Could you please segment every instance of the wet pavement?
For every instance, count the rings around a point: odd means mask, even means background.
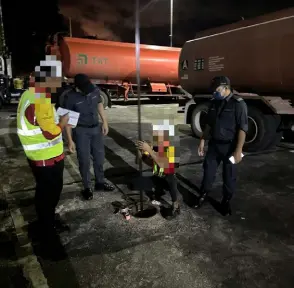
[[[8,126],[13,127],[13,119],[0,120],[0,128],[1,182],[0,186],[2,230],[1,247],[5,247],[0,257],[0,287],[84,287],[154,287],[159,288],[232,287],[293,287],[294,247],[294,179],[294,154],[291,149],[281,148],[266,154],[246,155],[239,165],[238,182],[238,190],[232,202],[233,216],[223,217],[218,211],[218,202],[221,198],[221,168],[217,176],[210,201],[197,212],[192,207],[196,202],[202,174],[201,160],[196,154],[198,141],[190,135],[189,127],[183,125],[183,114],[178,114],[176,105],[143,106],[143,133],[145,140],[150,137],[151,123],[161,118],[174,118],[180,138],[181,166],[177,172],[182,210],[179,218],[169,221],[162,216],[163,210],[159,211],[154,217],[146,219],[131,218],[128,222],[119,214],[113,214],[112,201],[122,201],[123,194],[138,193],[130,190],[126,184],[136,176],[135,151],[132,140],[137,139],[137,106],[115,107],[107,111],[111,129],[109,135],[105,140],[106,157],[105,172],[107,179],[116,186],[116,191],[109,193],[95,193],[93,201],[83,202],[80,197],[80,179],[75,155],[66,155],[65,185],[58,211],[62,218],[70,225],[71,231],[61,233],[61,241],[68,256],[66,260],[54,262],[35,257],[30,242],[26,235],[28,221],[34,219],[33,196],[33,181],[15,133],[3,133]],[[164,195],[163,202],[170,203],[169,195]],[[150,172],[144,167],[146,175]]]

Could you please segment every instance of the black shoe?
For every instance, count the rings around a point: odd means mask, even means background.
[[[49,231],[45,234],[40,243],[39,255],[41,258],[50,260],[54,261],[58,261],[66,259],[67,257],[66,251],[61,243],[60,239],[56,232],[56,231],[53,230],[48,233]]]
[[[167,215],[166,218],[167,220],[171,220],[176,218],[176,217],[180,215],[180,206],[177,206],[176,208],[173,206],[170,213],[169,214],[171,215]]]
[[[95,186],[95,190],[98,191],[107,191],[107,192],[115,190],[115,187],[114,186],[110,184],[105,182],[106,183],[96,183]]]
[[[89,188],[85,188],[87,189],[84,189],[81,193],[84,199],[87,200],[92,200],[93,198],[93,193],[91,189]]]
[[[230,200],[226,199],[223,198],[221,202],[221,208],[222,214],[223,216],[232,215],[232,212],[230,204]]]
[[[61,219],[55,219],[54,225],[57,232],[57,233],[61,233],[70,231],[70,227],[64,223]]]
[[[200,197],[197,204],[194,206],[194,208],[199,209],[203,204],[206,200],[207,198],[207,193],[203,193]]]

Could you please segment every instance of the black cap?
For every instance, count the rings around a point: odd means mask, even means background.
[[[211,84],[211,88],[214,90],[218,87],[222,85],[227,86],[231,86],[231,83],[229,78],[225,76],[218,76],[213,78]]]
[[[88,76],[84,74],[76,74],[74,78],[74,85],[86,95],[94,91],[96,88],[91,82]]]

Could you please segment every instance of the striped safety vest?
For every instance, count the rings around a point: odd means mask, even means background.
[[[55,138],[51,140],[46,139],[43,135],[40,127],[30,124],[26,118],[25,113],[26,110],[30,105],[35,103],[35,96],[34,91],[30,90],[26,90],[22,95],[18,106],[17,115],[17,133],[23,148],[28,159],[34,161],[47,160],[58,156],[63,153],[63,142],[61,133]],[[58,124],[58,117],[54,106],[52,106],[53,111],[55,116],[55,123]]]
[[[155,175],[159,177],[163,177],[165,176],[164,172],[164,168],[160,168],[158,164],[154,161],[153,160],[154,165],[153,163],[153,175]],[[168,151],[168,148],[166,146],[165,151],[165,155]],[[156,152],[157,152],[158,148],[156,147],[154,147]]]
[[[153,174],[159,177],[163,177],[164,175],[164,168],[160,168],[155,162],[154,160],[153,169]]]

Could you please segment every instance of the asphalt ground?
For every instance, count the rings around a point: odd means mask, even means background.
[[[1,222],[0,287],[159,287],[183,288],[208,287],[293,287],[294,247],[294,211],[293,149],[288,145],[262,154],[247,154],[238,166],[238,190],[232,202],[233,216],[223,217],[219,212],[218,202],[221,198],[221,169],[219,169],[210,201],[197,211],[191,207],[196,203],[202,175],[202,159],[196,155],[198,140],[191,136],[190,128],[183,124],[183,115],[176,104],[165,104],[159,105],[147,104],[142,107],[142,126],[144,139],[151,139],[151,124],[166,118],[174,121],[180,141],[181,165],[177,173],[182,210],[179,218],[170,221],[166,220],[162,208],[154,217],[143,219],[132,217],[128,222],[119,214],[113,214],[112,201],[123,201],[122,197],[139,191],[130,191],[127,184],[136,177],[138,167],[135,163],[135,149],[132,142],[138,138],[137,105],[116,105],[107,111],[110,127],[109,135],[105,140],[105,174],[107,179],[116,186],[116,190],[109,193],[96,193],[93,200],[88,202],[83,201],[80,196],[81,186],[76,155],[67,155],[64,176],[65,184],[58,210],[61,217],[70,225],[71,231],[61,233],[61,241],[68,256],[65,260],[54,262],[38,257],[27,234],[28,222],[35,217],[33,204],[34,182],[15,132],[15,106],[0,112],[0,174]],[[162,202],[166,205],[170,204],[170,195],[164,195]],[[144,167],[144,175],[149,175],[148,167]]]

